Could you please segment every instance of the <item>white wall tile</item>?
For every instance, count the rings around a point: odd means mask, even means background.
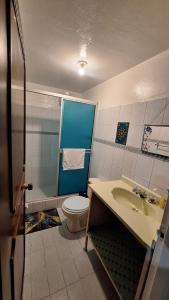
[[[167,98],[166,101],[166,105],[164,115],[163,121],[163,125],[169,125],[169,98]]]
[[[100,143],[94,142],[93,144],[93,148],[91,157],[90,168],[90,177],[97,177],[98,172],[99,168],[99,151],[100,151],[99,147]]]
[[[168,196],[168,193],[166,188],[163,189],[156,185],[150,182],[149,187],[149,189],[164,197],[165,197],[166,200]]]
[[[44,201],[36,201],[38,202],[33,202],[32,205],[32,212],[37,212],[43,210],[41,211],[45,210],[45,205]]]
[[[97,136],[104,140],[111,141],[115,140],[117,125],[115,125],[116,122],[123,121],[130,122],[127,144],[128,146],[132,146],[137,148],[141,148],[143,133],[143,124],[148,123],[153,125],[163,124],[169,125],[169,99],[159,99],[159,100],[140,103],[142,102],[127,105],[109,108],[110,109],[99,110],[98,121],[98,125],[96,127]],[[158,169],[155,164],[154,171],[153,168],[153,162],[158,160],[155,158],[149,157],[142,154],[138,155],[113,146],[110,146],[111,151],[106,152],[107,146],[98,142],[96,147],[94,147],[91,159],[91,163],[90,176],[95,177],[99,177],[105,180],[108,179],[117,179],[123,174],[134,179],[134,178],[142,184],[146,186],[152,185],[157,186],[163,191],[166,186],[168,181],[162,180],[164,186],[158,186],[162,184],[155,179],[163,175],[158,173]],[[161,162],[166,166],[167,162]],[[110,157],[109,152],[111,153],[112,160]],[[152,176],[152,169],[154,174]]]
[[[140,103],[139,101],[138,103],[136,103],[131,106],[131,110],[130,123],[136,125],[143,125],[144,123],[145,114],[146,108],[146,103],[144,102]]]
[[[130,146],[135,147],[141,149],[142,141],[143,137],[143,133],[144,129],[143,126],[137,125],[132,125],[132,123],[129,127],[129,130],[127,140],[127,146]]]
[[[130,105],[124,105],[120,107],[119,122],[130,122],[131,115],[132,109],[132,105],[128,104]]]
[[[109,179],[110,177],[111,167],[113,158],[113,154],[114,148],[108,145],[102,145],[101,150],[99,156],[99,162],[98,173],[98,177],[104,180]]]
[[[137,154],[126,150],[124,156],[124,160],[123,165],[122,174],[132,179],[134,179],[135,173],[136,164],[137,158]]]
[[[169,186],[169,163],[159,160],[156,159],[155,161],[153,170],[151,180],[151,184],[153,184],[157,186],[162,189],[167,189]]]
[[[116,180],[121,178],[122,174],[122,170],[121,166],[120,168],[113,164],[111,166],[110,179],[112,180]]]
[[[117,167],[117,168],[121,168],[122,170],[124,159],[125,150],[121,148],[115,147],[113,147],[112,156],[112,161],[113,165]]]
[[[166,106],[166,99],[159,99],[161,100],[148,101],[147,104],[146,110],[144,123],[147,124],[154,125],[158,125],[162,124],[165,110]]]
[[[144,181],[149,183],[151,176],[153,168],[154,159],[150,157],[143,155],[139,154],[137,157],[136,167],[135,172],[135,177],[144,180]]]
[[[149,186],[149,182],[145,180],[142,178],[136,176],[134,177],[134,181],[135,181],[139,184],[143,186],[148,188]]]
[[[117,128],[117,124],[119,122],[120,112],[120,106],[116,106],[118,107],[113,107],[109,109],[110,115],[109,124],[111,124],[116,125]]]

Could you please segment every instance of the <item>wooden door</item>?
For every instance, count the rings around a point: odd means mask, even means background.
[[[21,34],[18,5],[16,1],[10,1],[0,0],[0,52],[0,69],[1,71],[0,90],[0,156],[2,163],[0,166],[0,181],[2,193],[0,195],[0,225],[2,229],[0,239],[1,242],[0,247],[1,258],[0,262],[1,280],[0,284],[1,292],[1,298],[4,300],[20,300],[22,296],[23,279],[24,271],[25,247],[24,222],[25,194],[24,194],[26,186],[25,183],[25,60]]]

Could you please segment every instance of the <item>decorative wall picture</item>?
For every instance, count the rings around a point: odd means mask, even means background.
[[[169,126],[161,126],[149,125],[145,125],[144,127],[144,131],[142,145],[142,151],[146,153],[156,154],[156,155],[165,157],[169,157]]]
[[[129,127],[129,122],[118,122],[116,135],[116,139],[115,142],[119,144],[126,145],[128,133]]]

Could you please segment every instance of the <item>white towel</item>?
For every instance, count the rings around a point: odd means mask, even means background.
[[[63,170],[69,170],[82,169],[84,168],[85,150],[86,149],[63,149],[63,161],[62,166],[63,164]]]

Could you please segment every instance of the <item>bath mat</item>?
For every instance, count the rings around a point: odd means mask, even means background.
[[[56,208],[48,210],[32,213],[26,214],[25,221],[25,233],[27,234],[42,230],[51,228],[57,226],[62,225],[58,212]]]

